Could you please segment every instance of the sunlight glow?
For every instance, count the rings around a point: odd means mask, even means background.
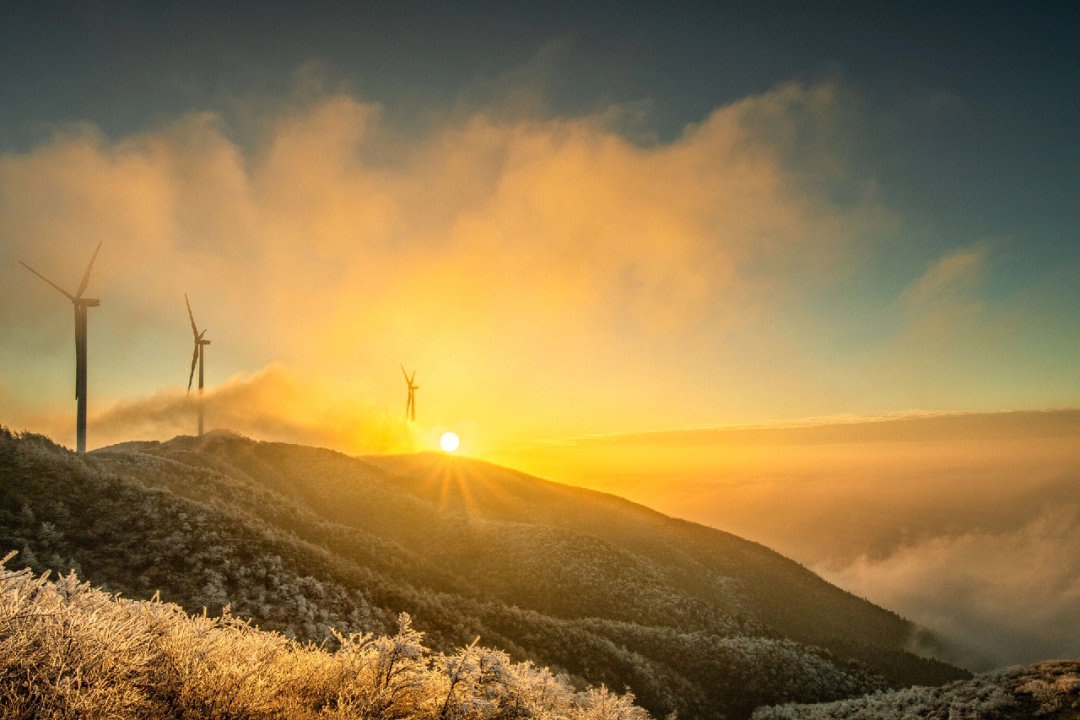
[[[446,452],[454,452],[459,446],[459,439],[456,433],[450,432],[441,434],[440,443],[441,448]]]

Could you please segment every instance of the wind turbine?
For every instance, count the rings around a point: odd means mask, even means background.
[[[81,282],[75,294],[70,294],[23,262],[19,261],[24,267],[50,285],[72,301],[74,308],[75,330],[76,371],[77,427],[77,453],[85,453],[86,437],[87,352],[86,329],[87,325],[86,314],[87,308],[99,306],[101,300],[81,297],[87,287],[92,266],[101,246],[100,241],[87,267]]]
[[[416,371],[415,370],[411,378],[402,365],[401,368],[406,380],[408,387],[408,399],[405,414],[406,420],[410,419],[415,422],[415,390],[419,389],[414,383]]]
[[[191,389],[197,363],[199,371],[198,384],[198,436],[203,435],[203,410],[202,397],[204,381],[204,347],[212,342],[204,339],[205,329],[200,333],[195,323],[188,298],[185,292],[185,301],[194,337],[194,350],[189,378],[188,393]]]

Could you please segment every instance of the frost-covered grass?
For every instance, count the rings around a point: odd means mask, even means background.
[[[1080,718],[1080,661],[1050,661],[1027,666],[1016,666],[940,687],[915,687],[873,694],[854,699],[811,705],[792,704],[760,709],[754,713],[753,720],[964,720],[1063,720]]]
[[[533,663],[511,663],[505,653],[471,645],[452,654],[432,653],[404,614],[395,635],[376,637],[366,633],[338,637],[340,647],[333,652],[260,630],[226,612],[217,617],[187,615],[179,606],[161,601],[128,601],[79,582],[73,573],[53,581],[25,570],[13,571],[5,567],[12,554],[0,561],[0,717],[10,720],[53,719],[199,718],[209,720],[344,718],[439,720],[490,720],[533,717],[573,720],[648,720],[647,712],[634,705],[632,695],[616,695],[602,688],[579,692]]]

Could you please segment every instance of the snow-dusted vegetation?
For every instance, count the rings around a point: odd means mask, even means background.
[[[977,676],[971,680],[954,682],[940,687],[912,687],[848,700],[812,705],[788,705],[759,709],[753,716],[753,720],[1033,720],[1074,720],[1080,716],[1080,661],[1051,661],[1028,666],[1018,666]]]
[[[616,695],[602,688],[580,692],[532,663],[512,663],[505,653],[471,644],[450,655],[429,651],[405,614],[394,636],[340,635],[334,652],[258,629],[226,613],[216,617],[187,615],[179,606],[157,600],[135,601],[118,598],[79,582],[73,573],[52,582],[25,569],[14,572],[0,563],[0,716],[8,720],[198,718],[208,720],[339,718],[408,718],[418,720],[488,720],[537,717],[572,720],[646,720],[648,713],[633,704],[632,695]]]

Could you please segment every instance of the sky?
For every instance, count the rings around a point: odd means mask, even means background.
[[[826,4],[810,11],[793,4],[616,5],[395,4],[175,6],[93,3],[74,9],[45,4],[14,7],[3,27],[0,120],[0,235],[4,257],[0,392],[13,417],[31,425],[71,405],[71,329],[61,298],[15,263],[21,259],[61,284],[74,285],[97,242],[105,243],[89,288],[104,300],[90,315],[90,413],[180,388],[189,367],[183,292],[208,331],[207,382],[245,384],[262,393],[268,374],[337,395],[334,417],[395,415],[405,401],[400,363],[417,370],[419,419],[428,426],[460,427],[465,450],[525,439],[761,423],[840,414],[1041,409],[1080,405],[1080,294],[1075,293],[1078,168],[1076,15],[1049,6],[982,3],[910,8]]]
[[[1036,412],[1080,408],[1080,189],[1079,13],[1065,3],[534,3],[230,3],[83,3],[73,8],[45,2],[8,7],[0,37],[0,423],[74,444],[73,326],[67,300],[18,265],[21,260],[64,287],[75,288],[96,245],[102,243],[86,293],[103,301],[89,312],[89,446],[194,432],[193,404],[186,390],[192,343],[183,293],[206,337],[207,424],[260,438],[321,445],[355,454],[432,449],[443,430],[458,432],[462,451],[569,482],[601,487],[771,544],[847,586],[969,639],[1003,618],[941,610],[925,570],[968,553],[1036,552],[1070,536],[1080,501],[1044,484],[1075,477],[1071,416]],[[878,458],[919,466],[896,526],[835,529],[888,475]],[[1022,477],[1023,499],[1003,526],[965,500],[983,480],[1001,488]],[[789,432],[840,433],[809,455],[744,441],[746,432]],[[960,521],[920,534],[918,520],[928,504],[947,496]],[[795,509],[813,499],[816,526],[774,521],[780,497]],[[942,416],[982,438],[937,447]],[[417,374],[417,423],[403,420],[407,390],[400,365]],[[978,650],[988,657],[1021,657],[1005,632]],[[1070,565],[1051,570],[1066,585],[1080,574]],[[753,489],[733,496],[733,477]],[[1080,602],[1063,590],[1065,610]]]

